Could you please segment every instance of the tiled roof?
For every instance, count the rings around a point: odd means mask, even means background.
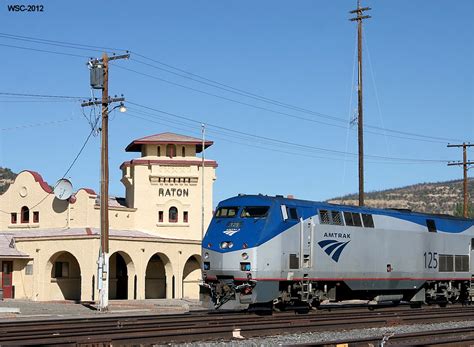
[[[100,228],[68,228],[66,229],[25,229],[17,230],[13,233],[8,234],[16,239],[29,238],[40,238],[63,237],[92,236],[96,236],[100,235]],[[158,237],[144,232],[133,230],[118,230],[110,229],[109,234],[112,237],[116,236],[117,237],[146,238],[152,238],[161,239]]]
[[[5,258],[9,259],[14,258],[29,258],[29,255],[25,253],[21,252],[15,248],[15,246],[12,233],[0,233],[0,258],[5,259]]]
[[[152,135],[134,140],[126,147],[126,151],[131,152],[141,152],[141,145],[146,144],[184,144],[192,144],[196,145],[196,152],[198,153],[202,151],[202,139],[192,137],[173,133],[168,132]],[[205,141],[205,148],[207,148],[214,143],[211,141]]]
[[[100,228],[65,228],[59,229],[20,229],[10,233],[5,233],[5,235],[10,235],[10,240],[13,236],[16,240],[20,240],[24,238],[38,238],[77,237],[100,236]],[[109,237],[118,237],[141,238],[146,238],[160,240],[166,240],[167,238],[156,236],[142,231],[134,230],[125,230],[109,229]]]
[[[128,208],[127,204],[126,203],[126,199],[122,197],[113,197],[109,196],[108,202],[108,206],[114,208]],[[97,195],[96,199],[95,200],[95,205],[98,206],[96,205],[100,206],[100,195]]]

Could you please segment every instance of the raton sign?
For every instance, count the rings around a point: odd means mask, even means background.
[[[163,189],[165,188],[160,188],[158,193],[159,197],[188,197],[189,193],[188,190],[188,188],[182,188],[184,189],[178,188],[171,188]]]

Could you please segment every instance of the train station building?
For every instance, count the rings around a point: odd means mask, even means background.
[[[217,163],[212,160],[202,161],[198,154],[204,150],[201,139],[170,133],[162,133],[134,140],[126,148],[126,152],[140,152],[140,157],[124,162],[121,166],[125,198],[109,197],[110,242],[109,299],[198,298],[200,275],[200,246],[202,238],[202,201],[204,201],[204,226],[208,225],[212,216],[212,197]],[[98,299],[97,280],[97,262],[100,244],[100,197],[94,190],[85,188],[79,189],[67,200],[59,200],[53,193],[52,187],[36,172],[27,170],[20,173],[4,194],[0,196],[0,256],[3,294],[4,298],[28,299],[37,301],[56,300],[69,300],[94,301]],[[210,140],[204,143],[205,149],[213,144]]]

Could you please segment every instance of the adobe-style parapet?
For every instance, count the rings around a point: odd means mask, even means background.
[[[140,152],[142,157],[125,162],[121,165],[122,173],[122,182],[126,188],[126,198],[127,206],[136,209],[135,222],[137,229],[152,230],[159,236],[192,239],[201,240],[202,197],[203,185],[204,182],[204,197],[205,225],[207,226],[212,216],[212,186],[215,179],[215,169],[218,165],[216,161],[207,159],[203,161],[196,154],[203,152],[203,144],[201,139],[170,133],[163,133],[149,136],[132,141],[125,149],[130,152]],[[213,141],[205,141],[204,149],[212,145]],[[202,173],[204,167],[204,178]]]

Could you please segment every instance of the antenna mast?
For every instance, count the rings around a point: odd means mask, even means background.
[[[360,0],[357,0],[357,8],[358,9],[348,12],[352,14],[356,14],[356,17],[348,19],[351,21],[358,21],[358,148],[359,156],[358,160],[359,166],[359,206],[364,206],[364,157],[363,150],[364,152],[363,139],[363,98],[362,94],[363,90],[362,75],[362,23],[363,19],[372,18],[368,15],[364,15],[364,12],[372,9],[369,7],[360,8]]]

